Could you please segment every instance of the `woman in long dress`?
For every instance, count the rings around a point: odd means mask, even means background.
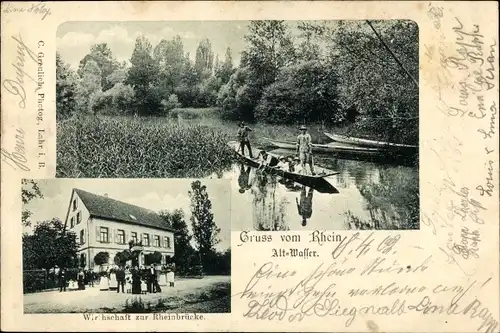
[[[109,280],[107,274],[102,274],[104,275],[101,275],[99,284],[99,288],[101,291],[105,290],[109,290]]]
[[[118,288],[118,283],[116,278],[116,274],[114,269],[113,268],[110,272],[109,284],[109,288],[112,289]]]
[[[167,286],[166,273],[165,266],[163,266],[160,272],[159,277],[159,285],[162,286]]]
[[[174,269],[174,265],[170,265],[167,269],[167,283],[169,287],[174,287],[174,280],[175,276]]]
[[[135,266],[132,271],[132,294],[141,294],[141,279],[140,272],[137,267],[138,266]]]
[[[85,275],[82,268],[80,270],[77,276],[78,284],[78,289],[81,290],[85,290]]]
[[[132,293],[132,274],[129,268],[127,266],[125,274],[125,285],[126,293]]]

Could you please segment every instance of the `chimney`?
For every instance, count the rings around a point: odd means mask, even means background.
[[[104,197],[108,198],[108,194],[106,193],[104,193]]]

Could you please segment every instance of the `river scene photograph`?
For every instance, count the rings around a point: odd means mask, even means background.
[[[419,31],[416,23],[408,20],[358,21],[236,21],[66,22],[57,29],[56,77],[57,145],[56,178],[178,178],[225,179],[231,184],[231,230],[283,231],[297,230],[419,230]]]

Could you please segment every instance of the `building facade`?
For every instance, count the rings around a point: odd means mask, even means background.
[[[166,263],[167,257],[174,257],[174,230],[157,213],[147,209],[129,204],[103,196],[77,189],[72,189],[69,206],[65,222],[66,229],[76,233],[78,245],[78,259],[85,264],[84,268],[96,270],[99,268],[94,262],[95,255],[100,252],[109,252],[109,264],[114,264],[114,258],[117,252],[129,249],[129,241],[132,240],[137,243],[142,240],[143,250],[139,258],[139,264],[144,266],[144,256],[150,253],[160,252],[162,256],[162,264]]]

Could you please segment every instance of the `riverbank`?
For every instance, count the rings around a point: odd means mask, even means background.
[[[76,117],[57,123],[57,163],[56,176],[70,178],[177,178],[205,177],[215,172],[226,170],[232,164],[232,152],[226,143],[237,138],[238,122],[220,119],[216,108],[206,109],[174,109],[169,117],[148,117],[140,118],[120,116],[98,116]],[[266,138],[284,141],[295,141],[298,134],[298,126],[256,123],[248,124],[251,129],[250,138],[252,146],[263,147],[270,147],[270,143]],[[329,127],[318,124],[308,124],[308,130],[314,143],[326,143],[331,141],[323,132],[345,133],[349,128]]]

